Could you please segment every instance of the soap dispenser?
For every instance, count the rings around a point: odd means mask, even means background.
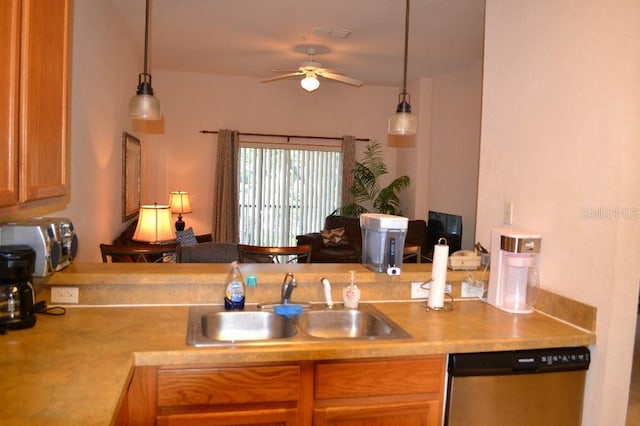
[[[225,291],[224,304],[226,310],[243,310],[245,302],[245,295],[244,280],[242,274],[239,269],[237,260],[230,263],[230,270],[225,283]]]
[[[355,284],[355,270],[349,271],[350,276],[349,280],[349,284],[343,288],[343,299],[344,307],[353,309],[357,308],[360,298],[361,293],[359,288]]]

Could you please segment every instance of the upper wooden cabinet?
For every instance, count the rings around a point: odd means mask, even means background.
[[[71,0],[7,0],[0,3],[0,64],[4,72],[0,74],[0,131],[2,135],[0,142],[0,206],[5,207],[28,202],[65,196],[67,191],[67,168],[68,76]]]

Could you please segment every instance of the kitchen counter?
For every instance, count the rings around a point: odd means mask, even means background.
[[[10,332],[0,338],[0,394],[4,402],[0,406],[0,418],[8,424],[85,425],[105,425],[112,421],[134,366],[150,365],[235,364],[259,362],[425,355],[447,353],[588,345],[595,344],[595,334],[539,312],[525,315],[508,314],[479,301],[456,301],[451,312],[426,312],[419,302],[401,302],[375,303],[376,307],[404,328],[413,337],[403,340],[358,342],[333,340],[315,343],[268,346],[255,345],[196,348],[185,345],[188,306],[118,307],[69,307],[65,316],[39,315],[35,328]]]

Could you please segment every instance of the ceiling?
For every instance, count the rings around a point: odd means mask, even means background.
[[[307,49],[314,46],[318,52],[313,59],[327,67],[364,81],[366,85],[401,87],[403,74],[405,1],[401,0],[169,0],[151,0],[149,71],[164,70],[247,76],[265,79],[277,75],[273,69],[296,69],[301,62],[309,60]],[[484,26],[484,0],[414,0],[411,4],[409,43],[408,80],[436,76],[482,58]],[[144,41],[145,0],[110,0],[142,54]],[[335,37],[342,32],[329,30],[350,30],[346,38]],[[288,84],[282,80],[270,84]]]

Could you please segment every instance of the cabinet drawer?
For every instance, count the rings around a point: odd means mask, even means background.
[[[441,393],[444,380],[444,356],[415,359],[379,361],[324,363],[316,365],[315,399],[349,398],[430,393]]]
[[[228,368],[194,369],[162,369],[158,371],[158,407],[195,405],[236,404],[271,402],[297,401],[299,394],[300,366],[266,366],[264,367]]]

